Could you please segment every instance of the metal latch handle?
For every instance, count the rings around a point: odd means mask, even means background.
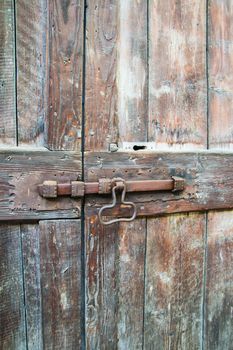
[[[99,216],[100,222],[104,225],[109,225],[113,223],[126,221],[127,222],[134,220],[137,214],[136,205],[132,202],[125,201],[126,192],[135,192],[158,191],[169,191],[176,192],[184,190],[184,179],[173,175],[170,179],[164,180],[129,180],[127,181],[121,178],[116,178],[112,179],[106,178],[99,179],[99,182],[90,182],[72,181],[69,183],[58,183],[55,181],[46,181],[38,186],[39,193],[43,198],[52,199],[56,198],[60,196],[82,197],[87,194],[108,194],[112,193],[112,203],[101,208],[99,212]],[[108,221],[104,221],[103,216],[104,216],[103,212],[108,209],[111,209],[115,207],[117,202],[116,197],[116,192],[121,192],[121,204],[129,206],[133,208],[133,213],[131,217],[125,218],[121,218]]]
[[[124,180],[122,179],[113,179],[116,183],[114,187],[112,189],[112,199],[113,199],[111,204],[103,206],[99,211],[98,215],[100,220],[101,224],[106,225],[110,225],[114,223],[121,222],[128,222],[132,221],[136,218],[137,214],[137,209],[135,203],[125,201],[126,190],[126,186]],[[133,213],[131,217],[127,218],[121,218],[115,219],[108,221],[104,221],[103,216],[103,212],[108,209],[111,209],[115,207],[117,202],[116,193],[117,191],[121,191],[121,200],[120,204],[121,204],[132,207],[133,209]]]

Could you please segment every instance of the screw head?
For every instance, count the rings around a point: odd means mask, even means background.
[[[118,151],[118,145],[115,143],[111,143],[109,146],[109,150],[110,152],[114,152]]]

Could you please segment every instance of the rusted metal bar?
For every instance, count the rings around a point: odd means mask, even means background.
[[[37,187],[41,196],[45,198],[56,198],[60,196],[82,197],[86,194],[108,194],[112,192],[112,189],[117,179],[100,179],[99,182],[94,182],[86,183],[79,181],[72,181],[69,183],[58,183],[55,181],[43,181],[45,182]],[[162,180],[157,180],[125,181],[121,179],[124,183],[126,188],[126,192],[136,192],[159,191],[180,191],[184,189],[184,179],[177,177],[171,177],[170,179]]]

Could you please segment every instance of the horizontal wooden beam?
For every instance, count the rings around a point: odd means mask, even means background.
[[[228,209],[233,208],[233,153],[228,153],[204,151],[200,152],[175,153],[139,152],[125,153],[121,152],[111,153],[87,153],[85,157],[86,161],[85,166],[85,181],[96,181],[101,177],[121,177],[127,180],[155,180],[168,179],[172,176],[184,177],[186,186],[184,191],[176,193],[161,191],[162,192],[139,193],[127,194],[127,200],[135,202],[137,206],[138,216],[150,216],[162,214],[195,211],[205,211],[215,209]],[[86,213],[92,215],[104,204],[111,202],[111,196],[88,196],[86,202]],[[114,211],[108,212],[109,215],[120,216],[129,216],[129,208],[121,208],[117,206]]]
[[[85,182],[98,182],[99,178],[110,178],[121,177],[128,181],[157,180],[165,180],[175,176],[184,177],[186,186],[184,191],[176,193],[165,191],[127,193],[127,199],[136,203],[139,216],[150,216],[169,213],[196,211],[204,211],[214,209],[233,209],[233,153],[218,153],[209,151],[194,153],[174,153],[138,152],[125,153],[121,152],[113,153],[85,153]],[[81,180],[81,160],[79,155],[74,152],[36,150],[9,149],[0,151],[0,221],[9,220],[19,221],[64,218],[80,218],[80,200],[69,196],[52,199],[46,199],[41,197],[38,192],[38,185],[47,180],[57,181],[59,183],[65,183],[71,181]],[[96,213],[103,204],[110,203],[111,195],[86,195],[86,215]],[[110,214],[114,216],[129,215],[128,209],[118,207]]]
[[[72,199],[68,197],[50,200],[46,200],[39,195],[37,185],[46,180],[55,180],[59,182],[73,181],[81,179],[81,165],[80,156],[74,152],[53,151],[43,150],[23,149],[11,148],[13,149],[0,150],[0,221],[8,220],[14,220],[18,221],[47,219],[64,218],[75,218],[80,217],[80,201],[76,199]]]

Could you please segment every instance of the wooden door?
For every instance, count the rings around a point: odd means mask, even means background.
[[[49,0],[2,0],[0,4],[0,168],[0,268],[1,278],[0,301],[0,349],[120,349],[187,349],[232,350],[233,277],[232,273],[233,221],[232,120],[233,67],[232,56],[232,32],[233,6],[230,0],[168,0],[118,0]],[[45,180],[55,180],[60,183],[74,180],[95,181],[102,177],[121,177],[127,180],[167,179],[174,175],[181,176],[185,181],[185,190],[179,194],[161,192],[137,193],[127,194],[127,198],[137,204],[138,217],[132,222],[103,226],[98,219],[99,208],[112,200],[110,196],[90,195],[81,200],[64,197],[50,200],[40,197],[37,186]],[[109,215],[115,217],[127,216],[129,211],[118,206]]]

